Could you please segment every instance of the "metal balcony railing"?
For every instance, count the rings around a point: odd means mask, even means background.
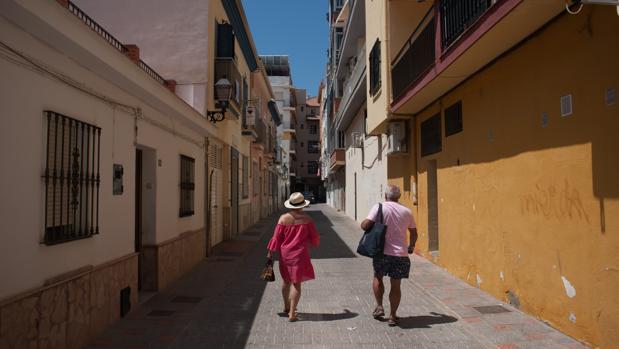
[[[448,48],[471,26],[492,6],[493,0],[442,0],[440,5],[441,21],[441,41],[443,49]]]
[[[232,91],[231,100],[233,105],[236,105],[236,107],[240,107],[242,98],[241,93],[236,93],[241,91],[240,85],[242,80],[241,75],[233,59],[227,58],[215,58],[215,77],[214,81],[218,81],[220,79],[224,77],[230,81],[232,85]],[[213,97],[215,97],[215,89],[213,89]]]
[[[343,94],[338,111],[336,118],[336,125],[339,118],[341,118],[343,114],[347,107],[350,100],[354,94],[358,85],[359,80],[366,77],[364,73],[366,68],[365,59],[365,48],[358,53],[356,62],[349,76],[344,82]]]
[[[120,52],[124,54],[128,54],[128,49],[117,39],[107,31],[77,6],[69,0],[67,9],[94,31]],[[160,84],[166,86],[166,80],[162,77],[153,69],[143,61],[139,59],[137,65]]]
[[[407,89],[412,84],[417,80],[434,65],[435,59],[435,27],[434,12],[429,12],[402,48],[396,59],[392,65],[392,90],[394,100],[401,96]]]

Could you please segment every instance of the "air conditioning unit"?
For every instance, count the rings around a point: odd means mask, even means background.
[[[392,154],[403,153],[407,153],[407,145],[406,122],[404,121],[395,121],[389,123],[388,129],[387,150],[388,155]]]
[[[249,126],[255,126],[256,122],[256,118],[257,114],[256,108],[253,106],[247,106],[246,109],[246,125]]]
[[[356,148],[361,148],[363,147],[364,139],[364,134],[359,132],[353,132],[351,136],[352,136],[352,142],[351,147]]]

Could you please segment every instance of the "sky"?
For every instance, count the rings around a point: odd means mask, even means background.
[[[317,94],[319,84],[324,75],[328,42],[328,24],[326,18],[328,6],[327,0],[242,0],[243,5],[259,55],[288,55],[291,66],[291,72],[294,86],[300,88],[305,88],[309,97]]]

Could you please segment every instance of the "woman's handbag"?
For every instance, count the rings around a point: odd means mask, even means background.
[[[273,269],[273,260],[269,258],[266,262],[265,266],[261,272],[261,276],[262,280],[269,282],[271,282],[275,281],[275,275]]]
[[[382,255],[384,247],[385,235],[387,226],[383,224],[383,218],[382,203],[379,203],[377,218],[377,220],[369,230],[365,231],[358,245],[357,252],[361,255],[372,258],[376,256]]]

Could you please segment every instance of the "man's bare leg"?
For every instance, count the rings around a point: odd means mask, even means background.
[[[390,278],[391,285],[390,290],[389,296],[390,306],[390,314],[389,319],[394,321],[398,319],[396,314],[401,300],[401,279]]]
[[[383,276],[379,274],[374,274],[373,283],[373,290],[376,302],[376,307],[373,313],[373,317],[377,318],[384,315],[383,305],[384,285],[383,280]]]

